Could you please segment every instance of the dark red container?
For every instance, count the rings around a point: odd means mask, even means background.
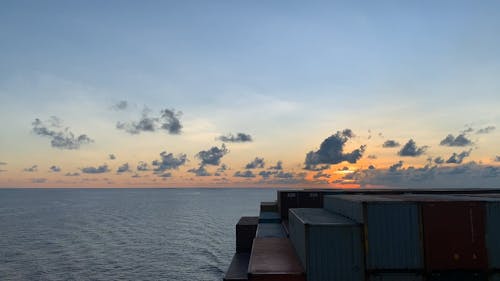
[[[248,272],[249,280],[254,281],[306,281],[306,276],[304,271],[289,239],[285,238],[256,238],[254,240],[248,268]]]
[[[323,206],[323,193],[318,191],[301,191],[299,192],[298,193],[298,208],[322,208]]]
[[[486,270],[488,266],[485,236],[486,214],[485,207],[482,202],[475,202],[446,200],[440,201],[439,198],[430,198],[422,203],[422,218],[426,267],[428,271],[445,270]]]
[[[277,193],[278,205],[279,211],[281,218],[286,219],[288,218],[288,210],[291,208],[298,208],[298,191],[292,191],[288,190],[284,191],[278,190]]]
[[[259,220],[259,217],[241,217],[236,226],[236,253],[249,253],[252,248],[253,240],[255,237],[258,224]]]

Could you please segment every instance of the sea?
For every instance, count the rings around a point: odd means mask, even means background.
[[[235,225],[241,216],[258,216],[260,202],[276,200],[276,190],[267,188],[238,189],[234,188],[201,189],[181,188],[155,189],[35,189],[0,189],[0,280],[160,280],[185,281],[221,280],[235,251]]]

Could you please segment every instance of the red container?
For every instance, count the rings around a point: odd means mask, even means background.
[[[438,198],[422,201],[422,218],[426,267],[428,271],[443,270],[485,270],[488,266],[485,236],[486,215],[484,203],[480,202],[475,202],[446,200],[440,201]]]
[[[277,192],[278,205],[279,211],[281,218],[286,219],[288,218],[288,210],[291,208],[298,208],[298,191],[284,190],[283,191],[279,190]]]
[[[289,239],[285,238],[256,238],[254,240],[248,268],[249,280],[254,281],[306,281],[306,276],[304,271]]]
[[[239,221],[236,226],[236,253],[249,253],[252,248],[253,240],[255,237],[259,219],[259,217],[241,217]]]

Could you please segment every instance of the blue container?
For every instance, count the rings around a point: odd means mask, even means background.
[[[259,238],[286,238],[286,234],[281,223],[260,223],[257,228],[256,237]]]
[[[278,212],[260,212],[259,221],[259,223],[281,223],[281,218]]]
[[[423,248],[421,234],[421,222],[419,207],[417,203],[404,201],[399,199],[372,195],[329,195],[324,197],[324,208],[328,210],[339,214],[364,224],[366,267],[369,270],[422,270],[424,267],[423,256]]]
[[[302,264],[306,271],[308,281],[340,280],[345,281],[357,281],[364,280],[364,270],[362,232],[361,225],[353,221],[342,216],[331,213],[323,209],[316,208],[306,209],[289,209],[289,223],[290,239]]]
[[[375,274],[370,274],[369,278],[367,279],[370,281],[423,281],[424,279],[422,275],[414,273],[377,273]]]

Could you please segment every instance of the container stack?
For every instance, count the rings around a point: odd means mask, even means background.
[[[259,217],[253,217],[251,223],[247,219],[240,222],[242,231],[239,239],[237,225],[237,253],[234,258],[226,277],[232,273],[234,277],[226,280],[237,280],[366,281],[500,281],[500,190],[471,189],[407,190],[400,189],[368,190],[278,190],[276,202],[261,202]],[[250,225],[254,228],[245,235],[243,230]]]

